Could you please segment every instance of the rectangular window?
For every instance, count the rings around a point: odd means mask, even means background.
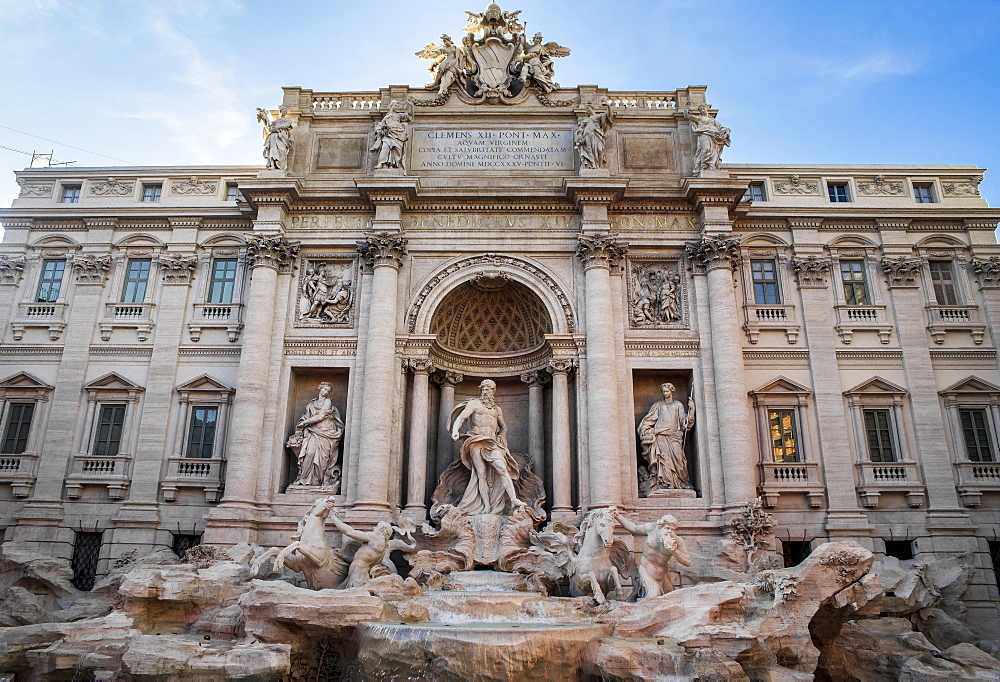
[[[803,562],[811,553],[811,542],[807,541],[781,541],[783,565],[786,568],[797,566]]]
[[[797,437],[794,410],[768,410],[768,419],[772,458],[774,462],[780,463],[801,461],[797,443]]]
[[[121,302],[126,303],[142,303],[145,299],[147,284],[149,276],[151,264],[151,259],[129,259],[127,262],[127,267],[124,285],[122,291]]]
[[[208,298],[208,303],[231,303],[233,299],[235,280],[236,282],[237,259],[214,259],[212,266],[212,272]]]
[[[868,443],[870,461],[881,463],[898,461],[890,413],[889,409],[869,409],[863,411]]]
[[[988,545],[989,549],[995,582],[998,588],[1000,588],[1000,541],[988,541]]]
[[[58,300],[65,269],[65,260],[43,260],[41,275],[36,296],[36,302],[54,302]]]
[[[947,305],[951,306],[958,305],[958,297],[953,274],[952,261],[930,261],[929,265],[935,298],[938,305]]]
[[[986,409],[976,408],[978,409],[960,409],[959,413],[968,459],[975,462],[991,462],[996,461],[994,453],[989,421]]]
[[[757,201],[761,202],[766,201],[765,187],[763,182],[751,182],[743,197],[743,201]]]
[[[914,195],[916,203],[935,203],[931,184],[923,184],[917,185],[916,183],[913,187],[914,191]]]
[[[76,535],[71,563],[73,574],[72,584],[79,590],[88,591],[92,589],[95,583],[100,556],[103,532],[76,532]]]
[[[143,186],[142,202],[158,202],[161,200],[162,190],[162,184],[147,184]]]
[[[836,203],[849,202],[848,185],[846,182],[829,182],[828,187],[829,201]]]
[[[172,543],[172,550],[178,558],[183,558],[186,552],[190,549],[201,544],[202,534],[188,534],[174,533]]]
[[[218,407],[192,407],[189,436],[186,456],[190,458],[211,458],[213,453]]]
[[[900,541],[884,540],[885,550],[885,554],[902,561],[914,559],[913,544],[911,541]]]
[[[228,183],[226,186],[226,201],[237,201],[240,197],[240,193],[237,184],[233,183]]]
[[[778,284],[776,264],[774,260],[759,260],[755,259],[750,262],[754,289],[755,304],[781,304],[781,298]]]
[[[61,203],[78,203],[80,198],[81,190],[81,185],[63,185],[60,200]]]
[[[101,405],[100,407],[92,454],[96,456],[115,456],[119,455],[126,407],[122,405]]]
[[[849,261],[840,261],[841,276],[844,290],[845,300],[847,305],[868,305],[868,299],[864,266],[864,262],[859,260]]]
[[[35,406],[33,402],[25,403],[10,403],[8,406],[6,424],[4,429],[1,453],[6,454],[23,454],[26,449],[29,432]]]

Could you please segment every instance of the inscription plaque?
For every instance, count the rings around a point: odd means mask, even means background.
[[[573,170],[575,166],[571,130],[559,130],[518,129],[512,130],[412,130],[410,170],[416,170]]]

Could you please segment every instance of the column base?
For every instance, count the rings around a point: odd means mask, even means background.
[[[206,525],[203,537],[203,543],[208,544],[228,546],[244,543],[253,544],[258,540],[259,526],[262,516],[262,510],[244,503],[228,503],[210,511],[206,518]]]
[[[402,516],[418,523],[428,521],[427,510],[423,505],[418,505],[416,506],[407,506],[402,512]]]
[[[578,516],[576,512],[572,507],[567,506],[565,507],[553,507],[550,513],[551,521],[568,522],[574,522]]]

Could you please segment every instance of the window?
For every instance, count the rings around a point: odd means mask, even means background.
[[[860,260],[846,260],[840,262],[841,277],[844,290],[845,301],[847,305],[868,305],[868,299],[864,266],[864,262]]]
[[[117,456],[120,450],[126,405],[112,405],[101,405],[94,442],[92,454],[96,456]]]
[[[237,266],[237,259],[214,259],[212,266],[212,271],[208,299],[208,303],[231,303],[233,299],[234,288]]]
[[[913,188],[914,190],[914,195],[916,203],[935,203],[931,184],[914,184]]]
[[[147,184],[143,186],[142,202],[158,202],[161,200],[162,190],[162,184]]]
[[[995,582],[999,588],[1000,586],[1000,541],[988,541],[988,545],[992,564]]]
[[[63,185],[60,200],[61,203],[78,203],[80,198],[81,190],[81,185]]]
[[[935,298],[938,305],[946,305],[951,306],[958,305],[958,297],[953,274],[952,261],[930,261],[929,265]]]
[[[212,458],[218,412],[218,407],[206,407],[194,406],[191,413],[190,429],[186,454],[187,458]]]
[[[803,562],[811,553],[811,542],[807,541],[781,541],[783,565],[786,568],[797,566]]]
[[[237,184],[233,183],[227,183],[226,188],[226,201],[236,201],[240,198],[240,194],[239,189]]]
[[[172,550],[178,558],[183,558],[186,552],[190,549],[201,544],[202,534],[186,534],[176,533],[171,535],[173,535]]]
[[[768,421],[772,458],[775,463],[794,462],[800,462],[801,458],[799,453],[794,410],[768,410]]]
[[[781,299],[777,276],[776,262],[770,259],[764,260],[753,259],[750,264],[754,290],[755,304],[781,304]]]
[[[763,182],[751,182],[743,197],[743,201],[766,201],[765,187]]]
[[[71,563],[73,574],[72,584],[79,590],[88,591],[92,589],[96,578],[101,549],[103,532],[76,532],[76,535]]]
[[[54,302],[58,300],[66,264],[64,260],[43,260],[41,275],[36,296],[36,302]]]
[[[122,291],[121,302],[128,303],[141,303],[145,300],[146,290],[151,264],[151,259],[129,259],[127,262],[127,267],[124,285]]]
[[[898,541],[884,540],[885,550],[886,556],[894,557],[902,561],[914,559],[913,544],[911,541]]]
[[[992,439],[990,433],[990,424],[986,409],[980,408],[970,408],[968,409],[959,409],[959,416],[968,459],[975,462],[991,462],[996,461],[994,453]]]
[[[848,183],[844,182],[830,182],[828,185],[829,202],[840,203],[850,201],[848,191]]]
[[[898,461],[890,413],[889,409],[867,409],[863,411],[870,461],[881,463]]]
[[[8,404],[6,423],[4,428],[2,445],[0,445],[0,454],[23,454],[26,450],[28,437],[35,406],[34,402],[13,402]]]

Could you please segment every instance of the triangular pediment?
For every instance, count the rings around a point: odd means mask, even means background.
[[[235,389],[231,386],[212,376],[206,373],[198,376],[184,383],[177,386],[177,391],[202,391],[225,392],[233,392]]]
[[[84,389],[97,390],[143,390],[143,387],[136,384],[130,380],[115,372],[111,372],[86,383]]]
[[[783,376],[780,376],[770,382],[748,393],[754,395],[766,394],[773,395],[777,394],[794,395],[810,395],[812,390]]]
[[[879,376],[876,376],[844,392],[845,395],[860,394],[893,394],[902,395],[907,393],[906,389]]]
[[[54,387],[48,384],[37,377],[27,372],[22,371],[0,380],[0,389],[10,389],[14,388],[25,389],[34,389],[53,390]]]
[[[974,376],[970,376],[938,392],[942,395],[957,394],[961,393],[996,394],[1000,394],[1000,386],[996,385]]]

